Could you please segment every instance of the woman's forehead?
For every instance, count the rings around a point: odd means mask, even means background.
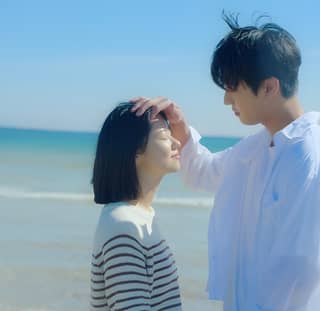
[[[161,130],[161,129],[165,130],[169,130],[169,126],[166,120],[160,115],[156,116],[153,120],[149,121],[151,122],[152,129],[156,130],[157,129]]]

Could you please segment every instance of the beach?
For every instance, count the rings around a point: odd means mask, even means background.
[[[91,248],[96,224],[102,207],[94,204],[90,182],[96,134],[78,133],[61,133],[0,129],[0,168],[2,173],[0,179],[0,245],[2,252],[0,258],[0,311],[83,311],[89,309]],[[219,310],[217,305],[207,300],[205,291],[207,275],[207,228],[210,210],[213,204],[213,198],[209,194],[194,192],[184,186],[177,174],[166,176],[161,185],[154,205],[157,221],[174,254],[177,264],[180,281],[183,309],[187,311],[198,310]],[[219,149],[234,143],[234,139],[226,139],[222,147],[223,139],[207,138],[208,148],[212,144]]]

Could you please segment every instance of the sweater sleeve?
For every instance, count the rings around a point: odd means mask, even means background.
[[[226,161],[231,152],[232,148],[229,148],[221,152],[213,153],[211,152],[199,142],[201,138],[200,134],[190,126],[190,131],[191,135],[187,143],[182,150],[181,155],[181,174],[185,183],[196,190],[201,190],[211,192],[215,191],[223,175],[224,168],[226,165]]]
[[[134,311],[151,310],[150,304],[151,288],[152,284],[148,275],[145,249],[138,234],[135,234],[133,230],[125,230],[127,233],[120,232],[114,235],[106,241],[98,252],[93,254],[92,258],[91,279],[91,310],[109,310],[114,311],[127,310]]]

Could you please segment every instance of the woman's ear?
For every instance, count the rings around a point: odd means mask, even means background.
[[[135,161],[137,166],[139,166],[141,162],[142,158],[142,153],[138,151],[135,156]]]

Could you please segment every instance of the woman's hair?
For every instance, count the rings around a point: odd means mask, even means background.
[[[284,97],[289,98],[296,92],[298,83],[298,71],[301,64],[301,57],[299,49],[293,36],[281,27],[273,23],[268,23],[259,27],[255,26],[240,27],[237,18],[232,15],[228,16],[224,14],[224,19],[231,30],[218,44],[214,52],[211,67],[211,74],[214,81],[217,85],[224,89],[236,90],[240,82],[244,81],[256,95],[262,81],[272,77],[279,79],[281,92]]]
[[[99,204],[106,204],[112,202],[126,201],[137,199],[140,193],[140,187],[136,169],[136,154],[144,152],[148,142],[149,134],[151,130],[150,117],[150,108],[141,116],[136,116],[135,112],[131,112],[133,104],[129,102],[123,102],[118,105],[107,117],[99,134],[96,151],[96,155],[94,163],[92,182],[94,191],[94,201]],[[161,113],[162,117],[166,120],[165,114]]]

